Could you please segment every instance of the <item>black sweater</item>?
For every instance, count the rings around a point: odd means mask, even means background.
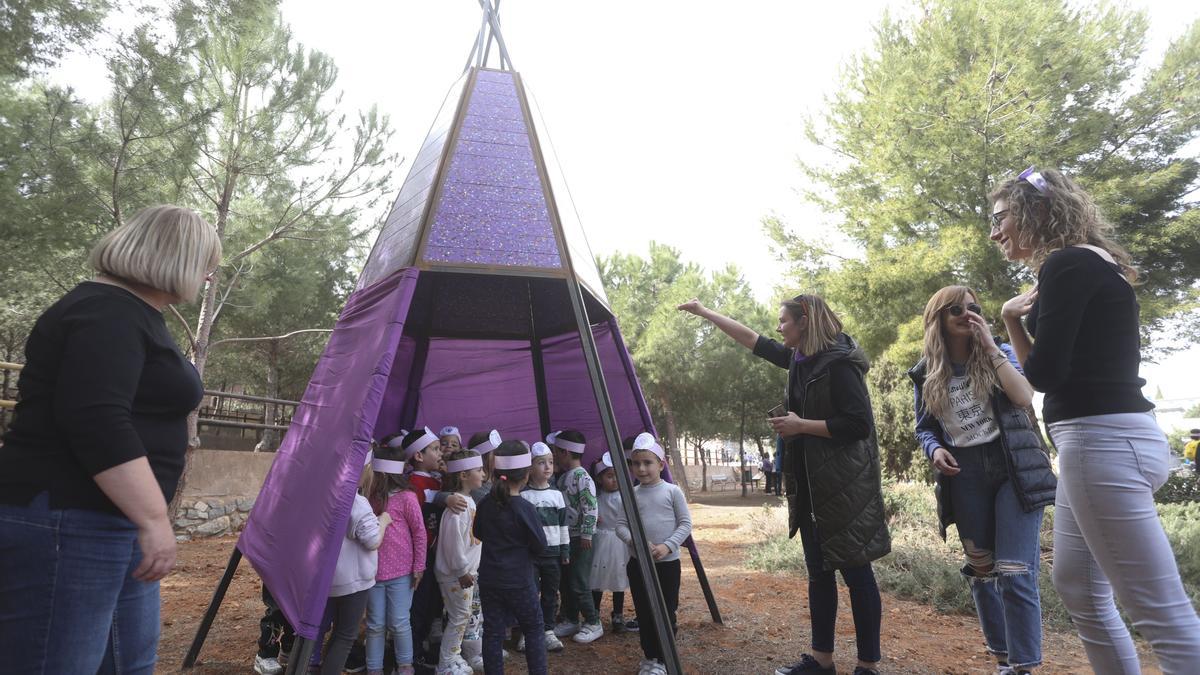
[[[536,509],[530,502],[519,496],[510,496],[504,505],[499,504],[494,495],[488,495],[478,504],[473,527],[474,537],[482,542],[479,572],[479,584],[490,589],[523,589],[532,584],[532,571],[534,563],[547,546],[544,530]]]
[[[1155,406],[1142,395],[1141,388],[1146,382],[1138,375],[1140,358],[1139,307],[1134,291],[1115,265],[1106,261],[1095,252],[1081,247],[1068,247],[1054,252],[1044,262],[1039,273],[1038,296],[1027,319],[1027,327],[1036,340],[1023,366],[1027,379],[1034,388],[1045,393],[1043,416],[1047,423],[1092,415],[1149,411]]]
[[[49,308],[38,319],[26,343],[26,362],[18,383],[20,399],[0,453],[0,503],[27,505],[38,493],[49,492],[50,509],[76,508],[121,513],[92,480],[95,474],[145,455],[167,502],[172,498],[182,471],[187,443],[186,417],[202,400],[202,383],[195,369],[180,353],[159,311],[121,287],[84,281]]]

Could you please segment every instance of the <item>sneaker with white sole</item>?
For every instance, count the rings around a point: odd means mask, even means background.
[[[576,622],[562,621],[555,625],[553,632],[557,637],[569,637],[574,635],[580,631],[580,624]]]
[[[256,655],[253,666],[254,672],[260,675],[277,675],[283,672],[284,668],[279,662],[277,658],[273,657],[264,658]]]
[[[604,631],[601,623],[598,621],[594,623],[584,623],[579,630],[572,638],[575,642],[586,644],[594,641],[603,635]]]
[[[547,652],[561,652],[565,648],[563,644],[555,634],[553,630],[545,630],[545,644]]]
[[[666,675],[666,670],[665,665],[655,659],[643,659],[639,664],[638,675]]]
[[[525,636],[521,635],[516,645],[516,651],[524,654],[525,648]]]

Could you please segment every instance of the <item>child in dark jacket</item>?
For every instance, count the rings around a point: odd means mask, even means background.
[[[517,623],[526,637],[526,661],[530,675],[545,675],[548,671],[539,593],[533,582],[533,564],[546,547],[545,535],[535,507],[519,495],[527,481],[531,462],[530,450],[521,441],[506,441],[495,451],[493,492],[478,505],[474,527],[475,537],[483,543],[479,572],[479,584],[484,617],[483,652],[485,673],[498,675],[504,672],[502,643],[510,623]]]

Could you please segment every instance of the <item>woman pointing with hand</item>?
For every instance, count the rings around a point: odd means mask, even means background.
[[[777,675],[830,675],[836,672],[833,659],[837,596],[835,572],[839,569],[850,593],[858,653],[855,675],[871,675],[879,672],[881,600],[870,562],[890,552],[890,538],[885,522],[874,421],[864,376],[869,367],[865,354],[843,330],[840,321],[820,296],[800,295],[781,303],[777,330],[783,342],[764,337],[739,322],[705,307],[697,298],[677,308],[704,318],[757,356],[788,370],[787,414],[770,418],[771,427],[785,439],[783,467],[789,507],[789,537],[800,532],[808,570],[810,616],[812,627],[812,654],[804,653],[798,662],[776,669]]]

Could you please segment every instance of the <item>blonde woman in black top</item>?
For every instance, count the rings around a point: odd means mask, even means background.
[[[1007,302],[1001,311],[1013,346],[1032,387],[1045,393],[1043,416],[1059,455],[1060,474],[1056,497],[1053,581],[1084,643],[1092,669],[1100,674],[1141,672],[1135,647],[1114,603],[1114,593],[1136,628],[1151,642],[1164,673],[1193,673],[1200,669],[1200,622],[1181,582],[1178,569],[1156,511],[1153,494],[1167,479],[1169,451],[1167,441],[1151,413],[1153,406],[1141,393],[1138,304],[1132,283],[1137,279],[1128,254],[1108,236],[1111,230],[1089,195],[1072,180],[1055,170],[1035,171],[1032,167],[992,192],[992,237],[1008,259],[1025,261],[1039,276],[1036,288]]]
[[[159,580],[172,570],[177,546],[167,509],[182,471],[187,443],[186,418],[203,397],[200,377],[175,344],[161,313],[168,305],[193,300],[219,263],[222,248],[214,228],[193,212],[173,205],[145,209],[101,239],[89,258],[96,278],[79,284],[42,314],[27,341],[15,418],[0,448],[0,647],[5,669],[22,673],[110,672],[152,673],[159,631]]]

